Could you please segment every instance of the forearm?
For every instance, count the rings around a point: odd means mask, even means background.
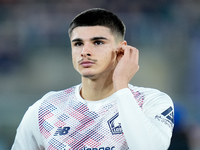
[[[133,149],[140,150],[147,150],[145,149],[152,150],[165,150],[168,148],[170,141],[171,135],[166,132],[166,133],[156,125],[155,125],[151,119],[147,117],[139,106],[134,98],[132,92],[127,88],[119,91],[118,92],[118,100],[117,100],[119,112],[119,116],[122,124],[122,128],[126,138],[130,150],[135,150]]]

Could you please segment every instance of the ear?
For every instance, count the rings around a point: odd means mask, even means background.
[[[125,41],[120,42],[119,45],[127,45],[127,41],[123,40]]]
[[[116,58],[118,63],[119,59],[120,58],[124,55],[124,50],[118,48],[124,45],[127,45],[127,42],[125,40],[121,42],[118,44],[118,47],[116,51]]]

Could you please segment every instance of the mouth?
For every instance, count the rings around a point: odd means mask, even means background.
[[[88,68],[95,64],[95,61],[87,60],[81,60],[79,63],[82,67],[87,68]]]

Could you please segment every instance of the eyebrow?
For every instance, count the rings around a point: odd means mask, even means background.
[[[82,39],[78,38],[74,39],[73,38],[72,42],[84,41]]]
[[[91,41],[100,40],[109,40],[107,38],[103,37],[99,36],[101,37],[94,37],[90,39]],[[80,38],[76,38],[71,41],[73,42],[79,42],[84,41]]]
[[[101,37],[94,37],[90,39],[91,41],[98,40],[109,40],[107,38],[103,37],[99,36]]]

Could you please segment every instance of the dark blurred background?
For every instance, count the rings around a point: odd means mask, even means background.
[[[126,39],[129,44],[136,47],[140,50],[140,70],[130,82],[137,86],[152,87],[160,90],[170,95],[174,102],[175,108],[175,126],[171,144],[170,150],[200,150],[200,112],[199,108],[200,104],[200,0],[151,0],[147,1],[143,0],[0,0],[0,150],[9,150],[13,142],[17,128],[27,108],[43,96],[46,92],[61,90],[80,83],[80,76],[73,68],[71,61],[71,53],[69,39],[67,32],[69,23],[77,14],[86,9],[94,7],[99,7],[107,9],[114,12],[123,20],[127,27]]]

